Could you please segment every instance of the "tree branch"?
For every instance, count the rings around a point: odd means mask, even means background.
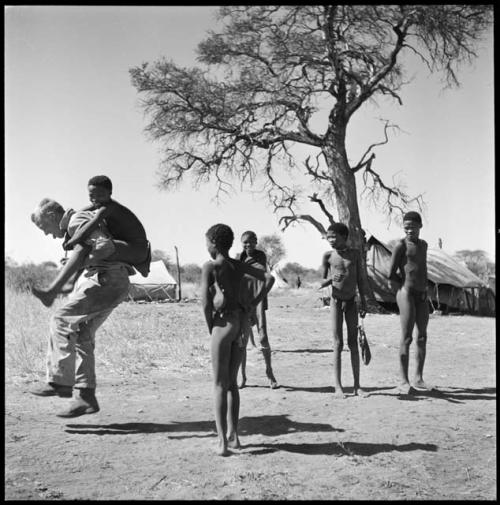
[[[374,153],[371,154],[370,158],[366,159],[366,158],[374,148],[388,143],[388,128],[400,129],[397,125],[390,124],[388,120],[384,120],[385,123],[384,128],[384,140],[376,143],[371,144],[362,156],[360,160],[356,166],[352,168],[352,172],[355,173],[368,165],[368,168],[370,168],[374,158],[376,157]]]
[[[317,203],[320,207],[323,212],[327,217],[329,221],[330,224],[334,224],[335,220],[330,212],[327,210],[325,205],[323,201],[319,198],[317,193],[314,193],[313,195],[309,197],[310,201]]]
[[[301,215],[284,216],[279,219],[279,224],[283,226],[281,230],[284,231],[293,223],[300,221],[305,221],[311,224],[319,231],[323,238],[326,236],[326,230],[324,226],[318,221],[311,216],[304,214],[299,214]]]

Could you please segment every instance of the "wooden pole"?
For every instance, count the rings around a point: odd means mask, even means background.
[[[178,249],[177,246],[174,246],[176,254],[177,273],[178,281],[178,301],[180,302],[182,297],[181,294],[181,275],[179,263]]]

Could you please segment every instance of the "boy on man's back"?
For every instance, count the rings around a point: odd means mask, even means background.
[[[131,210],[111,199],[112,189],[112,181],[106,176],[95,176],[89,180],[88,185],[89,198],[92,204],[78,212],[76,216],[87,216],[80,226],[73,226],[74,230],[67,230],[71,219],[75,220],[75,213],[71,208],[66,212],[60,224],[61,230],[66,232],[63,246],[66,250],[72,249],[78,244],[85,246],[91,245],[90,252],[88,247],[77,255],[73,255],[72,260],[65,265],[51,285],[45,289],[35,288],[31,291],[47,306],[51,305],[58,294],[62,292],[63,287],[84,265],[86,260],[93,255],[94,259],[123,262],[134,266],[143,276],[147,276],[151,259],[150,248],[143,225]],[[94,239],[97,234],[104,234],[108,239],[101,238]]]

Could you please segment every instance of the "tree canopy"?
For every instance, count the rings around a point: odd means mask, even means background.
[[[267,258],[267,262],[270,269],[273,269],[277,264],[280,261],[286,256],[286,250],[281,237],[277,234],[270,235],[266,235],[259,238],[257,248],[263,250],[265,253]]]
[[[491,23],[492,5],[260,5],[256,6],[224,6],[219,8],[218,19],[222,27],[218,32],[211,31],[198,48],[199,68],[182,68],[166,58],[152,63],[145,63],[130,70],[133,85],[141,95],[142,104],[149,120],[146,130],[151,139],[162,142],[164,150],[160,171],[160,186],[173,187],[189,173],[197,184],[215,179],[219,191],[229,191],[237,180],[241,185],[261,183],[275,209],[290,214],[282,223],[284,227],[302,216],[296,214],[305,190],[313,192],[315,203],[337,204],[340,220],[349,221],[348,207],[354,206],[343,195],[355,182],[341,177],[342,173],[363,173],[363,185],[371,187],[371,195],[382,200],[382,205],[387,212],[420,202],[404,193],[400,188],[387,185],[373,166],[375,148],[388,140],[387,134],[394,125],[387,122],[384,129],[385,139],[368,146],[358,163],[350,164],[345,151],[346,126],[354,113],[367,101],[386,95],[402,105],[401,90],[405,83],[404,54],[415,54],[430,71],[441,71],[446,85],[457,85],[459,66],[475,57],[475,46]],[[325,131],[317,133],[313,126],[313,116],[325,103],[329,99],[329,118]],[[305,171],[311,179],[307,188],[293,184],[293,168]],[[311,152],[306,159],[297,160],[292,149],[295,144],[311,146]],[[326,218],[334,220],[329,211]]]

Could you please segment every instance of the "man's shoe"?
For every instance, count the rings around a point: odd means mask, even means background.
[[[66,397],[71,398],[72,396],[72,387],[70,386],[59,385],[50,381],[49,383],[39,386],[29,391],[34,395],[43,397],[54,396]]]
[[[59,417],[71,418],[80,416],[86,414],[92,414],[98,412],[100,409],[95,394],[95,389],[84,388],[80,389],[75,389],[76,395],[70,403],[67,409],[55,415]]]

